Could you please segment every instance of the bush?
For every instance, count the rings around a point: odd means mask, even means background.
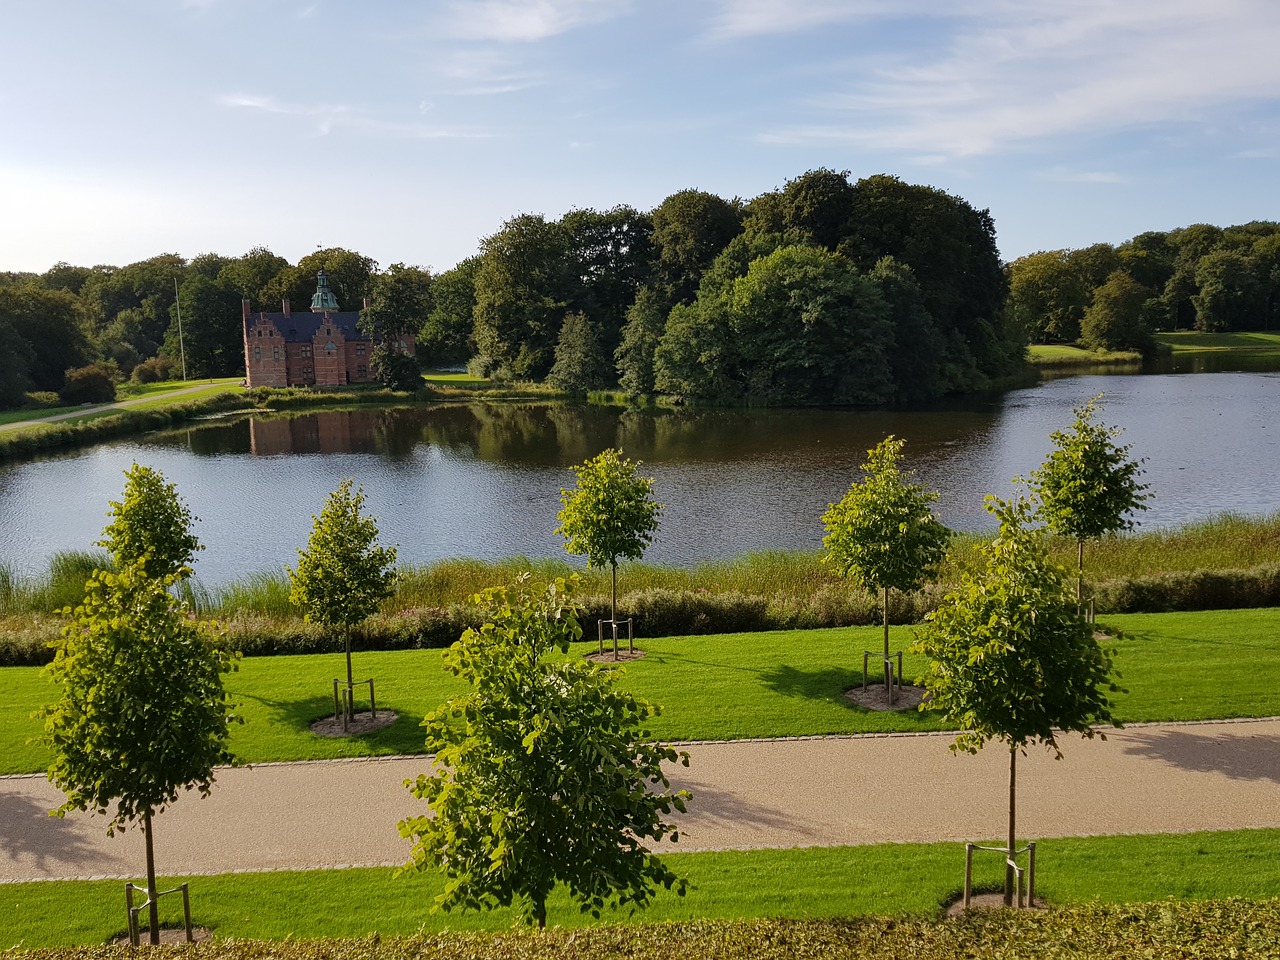
[[[135,383],[147,384],[165,381],[173,378],[176,364],[173,359],[165,356],[157,356],[137,364],[133,369],[131,378]]]
[[[1280,566],[1266,566],[1247,570],[1205,570],[1170,573],[1105,582],[1096,586],[1094,592],[1098,611],[1106,613],[1159,612],[1252,608],[1280,606]]]
[[[101,362],[66,371],[64,383],[58,395],[64,404],[71,405],[85,403],[108,403],[115,400],[116,386],[121,378],[118,366],[113,362]]]

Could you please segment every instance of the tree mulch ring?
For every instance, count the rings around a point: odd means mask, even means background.
[[[859,686],[853,687],[845,691],[845,697],[852,702],[866,709],[882,711],[900,711],[916,709],[927,697],[927,690],[922,687],[907,685],[895,687],[892,705],[889,702],[883,681],[868,684],[866,688]]]
[[[1015,906],[1006,908],[1003,892],[985,892],[971,894],[969,912],[1003,909],[1017,909],[1015,900]],[[946,907],[945,912],[947,916],[964,916],[963,896],[957,896],[955,900]],[[1020,909],[1040,911],[1048,909],[1048,904],[1038,897],[1034,904],[1030,906],[1025,906]]]
[[[186,944],[187,940],[185,927],[162,927],[159,931],[160,945]],[[210,938],[211,932],[208,928],[196,926],[192,929],[193,942],[198,943]],[[109,942],[115,946],[125,946],[129,944],[129,937],[127,932],[116,936]],[[140,942],[143,947],[150,945],[148,929],[143,928],[140,934]]]
[[[615,660],[612,648],[607,645],[605,652],[601,654],[596,650],[585,655],[586,660],[607,665],[615,663],[620,663],[638,660],[646,657],[646,652],[640,649],[630,650],[619,649]]]
[[[344,731],[342,717],[335,718],[330,716],[314,721],[310,727],[311,732],[320,736],[335,738],[364,735],[385,728],[395,723],[399,717],[395,711],[379,709],[375,718],[370,712],[358,712],[347,723],[347,727]]]

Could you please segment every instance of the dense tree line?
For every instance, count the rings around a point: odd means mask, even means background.
[[[1165,232],[1149,231],[1117,246],[1101,243],[1081,249],[1038,252],[1011,262],[1006,269],[1009,283],[1008,316],[1036,342],[1079,344],[1093,348],[1150,350],[1154,330],[1193,330],[1213,332],[1280,328],[1280,222],[1253,222],[1224,228],[1201,223]]]
[[[56,265],[44,274],[0,274],[0,405],[17,405],[33,389],[92,399],[92,390],[125,377],[153,381],[179,372],[184,353],[188,377],[231,376],[243,371],[240,301],[247,299],[255,310],[279,310],[282,299],[306,310],[321,268],[343,309],[362,310],[362,325],[377,343],[372,360],[381,380],[398,387],[416,383],[417,366],[393,347],[405,333],[417,336],[417,360],[433,366],[462,365],[492,378],[545,380],[573,394],[604,388],[702,402],[790,405],[918,403],[982,387],[1018,369],[1027,340],[1147,350],[1153,329],[1234,330],[1280,323],[1280,223],[1255,223],[1222,229],[1205,225],[1142,234],[1123,244],[1035,253],[1002,266],[991,216],[958,197],[882,174],[853,182],[847,173],[818,168],[746,202],[690,188],[670,195],[652,211],[573,209],[558,220],[522,213],[479,242],[479,253],[440,273],[399,263],[381,271],[372,259],[341,247],[319,250],[294,264],[260,246],[239,257],[163,255],[121,267]]]

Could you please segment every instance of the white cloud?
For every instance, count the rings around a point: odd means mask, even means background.
[[[224,107],[255,110],[260,112],[311,119],[314,123],[314,133],[319,136],[326,136],[336,131],[350,132],[357,135],[393,139],[486,139],[495,135],[486,131],[454,129],[430,126],[421,123],[380,119],[341,105],[307,105],[282,102],[273,97],[247,94],[235,94],[218,97],[218,103]]]
[[[892,0],[717,0],[720,10],[712,19],[712,37],[724,40],[753,36],[803,32],[827,25],[846,23],[888,15],[905,15],[913,4],[905,0],[896,3]]]
[[[956,5],[967,18],[952,24],[946,52],[933,62],[890,62],[867,74],[862,64],[845,65],[850,77],[844,90],[819,97],[811,105],[834,119],[773,131],[760,138],[766,142],[848,145],[865,149],[943,154],[954,158],[998,152],[1050,138],[1104,134],[1151,124],[1203,121],[1237,103],[1273,101],[1280,97],[1280,4],[1267,0],[1219,0],[1211,5],[1195,0],[1078,0],[1016,5],[992,0]]]
[[[449,33],[460,39],[508,42],[534,42],[558,35],[579,27],[614,20],[630,11],[630,0],[456,0],[450,6]]]

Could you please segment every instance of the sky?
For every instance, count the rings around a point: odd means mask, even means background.
[[[1274,0],[416,0],[4,0],[5,54],[0,60],[0,270],[44,271],[55,263],[122,265],[162,253],[239,255],[262,245],[293,262],[321,247],[344,246],[377,260],[447,270],[518,213],[557,219],[572,208],[655,207],[676,190],[695,188],[746,201],[817,167],[848,171],[852,180],[882,172],[939,188],[991,212],[1006,260],[1039,250],[1122,242],[1146,230],[1280,219],[1280,4]]]

